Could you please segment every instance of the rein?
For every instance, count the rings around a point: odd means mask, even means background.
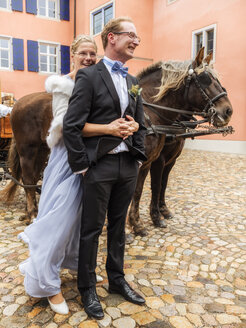
[[[149,109],[153,112],[159,116],[159,117],[165,119],[165,120],[168,119],[152,108],[164,109],[170,112],[175,112],[180,114],[184,114],[192,116],[193,115],[197,115],[205,117],[208,115],[206,113],[198,112],[194,112],[192,111],[175,108],[163,106],[153,104],[149,103],[146,102],[142,96],[143,101],[143,105],[147,106],[148,107],[153,107]]]
[[[178,109],[170,107],[162,106],[154,104],[149,103],[144,100],[142,96],[143,102],[142,100],[143,105],[146,105],[148,107],[156,108],[165,110],[173,112],[178,112],[176,113],[184,114],[192,116],[193,115],[197,115],[201,116],[206,117],[207,114],[206,113],[191,111]],[[152,109],[151,110],[155,113],[161,118],[167,119],[166,118],[156,111]]]
[[[41,189],[42,185],[26,185],[22,184],[16,179],[8,173],[5,173],[4,175],[6,180],[7,178],[12,180],[13,181],[18,185],[24,188],[35,188],[37,193],[41,194]]]

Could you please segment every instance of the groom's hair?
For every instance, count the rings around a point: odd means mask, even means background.
[[[125,22],[129,22],[133,23],[132,19],[130,17],[124,16],[119,17],[114,19],[111,19],[104,27],[102,31],[101,36],[103,47],[104,51],[108,43],[108,35],[111,31],[112,33],[121,32],[121,23],[127,21]]]

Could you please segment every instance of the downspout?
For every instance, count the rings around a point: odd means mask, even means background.
[[[74,0],[74,39],[76,36],[76,0]]]

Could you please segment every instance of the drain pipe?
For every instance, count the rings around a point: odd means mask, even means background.
[[[76,0],[74,0],[74,39],[76,36]]]

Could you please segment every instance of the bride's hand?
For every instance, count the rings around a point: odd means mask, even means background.
[[[134,119],[132,116],[126,115],[127,122],[126,120],[126,122],[128,126],[127,132],[126,130],[123,138],[124,141],[129,135],[133,135],[134,132],[138,131],[139,127],[139,125]]]
[[[119,137],[123,137],[124,135],[128,133],[129,125],[125,119],[124,118],[120,118],[113,121],[107,125],[108,130],[108,134]]]

